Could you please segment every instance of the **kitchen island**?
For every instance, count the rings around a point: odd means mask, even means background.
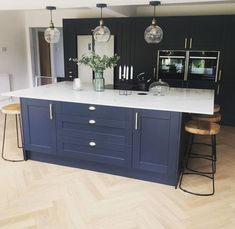
[[[119,90],[106,90],[102,92],[96,92],[90,87],[85,85],[82,91],[73,91],[71,82],[62,82],[60,83],[12,92],[3,94],[6,96],[19,97],[21,102],[21,107],[25,156],[29,159],[71,166],[146,180],[172,185],[177,185],[185,143],[183,127],[186,113],[212,114],[214,103],[214,91],[210,90],[187,89],[171,88],[169,93],[165,96],[155,96],[151,94],[141,95],[135,90],[130,96],[119,95]]]

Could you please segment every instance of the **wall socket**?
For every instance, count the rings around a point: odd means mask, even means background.
[[[7,52],[7,47],[2,47],[1,50],[3,52]]]

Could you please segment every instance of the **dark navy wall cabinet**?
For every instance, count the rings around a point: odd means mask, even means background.
[[[38,152],[50,154],[56,154],[56,124],[55,117],[56,119],[55,112],[55,103],[51,101],[34,99],[27,99],[21,98],[22,118],[23,124],[24,142],[24,146],[25,150],[35,151]]]
[[[24,147],[27,158],[42,161],[72,166],[126,176],[141,179],[173,185],[177,184],[180,168],[180,162],[181,124],[181,113],[173,112],[147,110],[88,104],[74,103],[21,98],[24,141]]]
[[[163,176],[172,178],[177,179],[176,175],[176,171],[178,168],[179,148],[180,144],[181,118],[181,114],[176,112],[168,112],[158,111],[144,110],[134,109],[135,117],[135,127],[133,131],[133,167],[139,169],[154,172]]]

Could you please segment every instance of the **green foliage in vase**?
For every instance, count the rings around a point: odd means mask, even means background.
[[[111,68],[117,66],[117,62],[118,62],[120,58],[116,53],[114,56],[110,57],[103,55],[102,57],[94,52],[90,52],[89,54],[84,54],[79,60],[76,58],[70,58],[69,60],[74,62],[78,64],[83,64],[88,66],[91,67],[94,72],[102,72],[107,68]]]

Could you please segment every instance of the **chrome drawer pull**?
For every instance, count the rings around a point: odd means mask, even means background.
[[[185,46],[184,44],[186,50],[187,46],[187,38],[185,38]]]
[[[91,111],[93,111],[97,109],[93,106],[90,106],[89,109]]]
[[[97,122],[94,120],[89,120],[89,124],[95,124]]]
[[[194,39],[190,38],[190,50],[192,48],[192,44],[193,40]]]
[[[53,111],[52,104],[49,104],[49,114],[50,120],[53,120]]]
[[[219,74],[219,81],[221,81],[221,77],[222,71],[220,69]]]
[[[136,112],[135,115],[135,130],[138,130],[138,112]]]
[[[89,142],[89,145],[93,147],[97,145],[96,144],[95,142]]]

